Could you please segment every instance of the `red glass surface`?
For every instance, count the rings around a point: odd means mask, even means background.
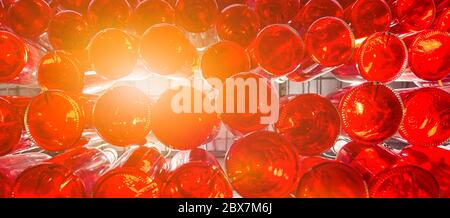
[[[419,34],[415,39],[412,44],[409,48],[409,62],[411,67],[411,71],[418,77],[422,79],[431,81],[435,81],[443,79],[450,74],[450,34],[449,32],[434,30],[428,30]]]
[[[206,0],[178,0],[175,5],[176,21],[178,25],[179,25],[189,32],[196,33],[200,33],[205,32],[211,28],[215,25],[220,12],[217,5],[216,1]]]
[[[117,146],[127,146],[135,144],[145,144],[146,138],[150,131],[150,121],[151,101],[145,94],[136,88],[121,86],[109,90],[98,99],[95,105],[93,117],[96,129],[100,136],[107,142]]]
[[[450,151],[440,148],[427,148],[416,146],[409,146],[401,150],[401,156],[406,161],[419,166],[431,172],[438,181],[441,193],[441,197],[448,198],[450,197]]]
[[[314,167],[307,173],[303,176],[299,183],[296,195],[299,198],[368,198],[368,188],[363,178],[360,173],[347,165],[335,162],[331,163],[325,163]]]
[[[222,41],[211,46],[205,51],[202,57],[201,63],[201,67],[203,75],[205,79],[211,79],[209,78],[220,79],[223,83],[227,79],[237,74],[242,72],[246,72],[250,70],[250,59],[246,51],[239,44],[232,42],[226,41]]]
[[[16,0],[9,8],[7,14],[7,21],[9,26],[18,34],[22,36],[31,38],[40,36],[42,34],[47,30],[48,24],[52,16],[52,11],[49,5],[43,0]]]
[[[141,34],[145,32],[148,28],[156,24],[163,23],[175,23],[175,14],[174,10],[170,4],[162,0],[147,0],[141,2],[134,11],[132,19],[132,24],[136,31]]]
[[[327,159],[323,157],[320,156],[306,157],[301,156],[300,158],[301,160],[299,172],[299,178],[302,178],[304,174],[308,173],[311,169],[315,167],[324,163],[334,162],[334,160]]]
[[[239,43],[242,47],[247,47],[256,37],[260,28],[260,24],[258,16],[256,12],[244,5],[233,5],[223,10],[217,21],[217,28],[218,36],[223,40],[233,41]]]
[[[439,185],[433,175],[429,172],[421,168],[410,165],[408,166],[402,166],[393,168],[380,173],[369,183],[369,192],[371,198],[435,198],[439,197]]]
[[[403,98],[404,110],[404,118],[399,130],[400,135],[411,144],[416,146],[431,147],[438,146],[450,139],[450,94],[443,90],[436,88],[421,88],[408,94]]]
[[[330,67],[342,65],[351,59],[355,47],[354,36],[349,26],[345,22],[338,18],[332,17],[325,17],[317,20],[310,26],[305,36],[305,45],[309,54],[314,61],[319,64],[326,67]]]
[[[376,144],[384,141],[396,133],[402,120],[403,114],[403,108],[402,103],[398,95],[388,87],[384,85],[375,83],[366,83],[349,90],[341,101],[339,107],[339,112],[341,115],[343,129],[352,139],[362,143]]]
[[[58,3],[64,8],[70,10],[76,11],[80,13],[86,13],[90,2],[92,1],[90,0],[58,0]]]
[[[194,47],[185,36],[182,30],[173,25],[167,24],[159,24],[152,27],[145,32],[141,40],[139,52],[145,63],[151,72],[163,75],[179,75],[185,77],[192,75],[192,68],[196,61],[197,57],[197,53]]]
[[[226,177],[224,172],[215,157],[208,152],[202,149],[195,149],[190,151],[185,151],[177,153],[172,159],[170,167],[171,171],[169,172],[163,192],[163,197],[178,198],[232,198],[232,188]]]
[[[151,198],[160,197],[161,189],[163,185],[162,182],[166,172],[166,160],[155,148],[139,147],[133,151],[119,167],[103,175],[96,184],[93,193],[93,198]]]
[[[407,49],[403,41],[392,33],[386,32],[379,32],[368,37],[361,46],[358,51],[358,57],[357,59],[358,69],[362,77],[368,81],[372,81],[386,83],[394,81],[404,71],[408,64],[407,53]]]
[[[277,133],[263,131],[250,134],[236,141],[230,148],[226,156],[226,167],[229,179],[236,191],[243,197],[255,198],[286,197],[293,192],[298,181],[299,159],[296,149],[289,142]]]
[[[87,12],[87,18],[88,22],[94,30],[101,30],[107,28],[123,28],[127,25],[132,14],[132,9],[127,0],[92,0],[89,5]]]
[[[62,51],[55,51],[49,53],[42,57],[39,66],[37,76],[39,85],[45,90],[61,90],[66,92],[77,93],[81,93],[84,86],[84,73],[80,71],[75,61],[66,53]]]
[[[340,5],[345,9],[349,6],[359,0],[337,0],[337,3],[338,1]]]
[[[443,12],[441,13],[435,24],[437,29],[443,31],[445,31],[450,32],[450,8],[448,8]]]
[[[13,185],[11,181],[7,177],[0,173],[0,198],[7,198],[11,196],[12,185]]]
[[[307,29],[313,22],[322,17],[330,16],[335,17],[341,18],[344,13],[343,9],[339,3],[334,0],[309,0],[297,14],[293,20],[291,24],[293,27],[299,31],[303,29]]]
[[[216,113],[207,113],[203,110],[199,113],[195,113],[195,101],[201,100],[204,101],[206,97],[201,91],[188,87],[180,87],[177,89],[171,89],[162,94],[157,102],[153,106],[151,115],[152,127],[152,132],[161,143],[172,148],[180,150],[189,150],[197,147],[208,141],[215,133],[220,124],[219,120]],[[183,108],[172,108],[172,101],[181,102],[180,96],[190,95],[190,102],[182,102]],[[177,113],[179,109],[182,113]],[[185,109],[189,109],[189,111],[183,110]]]
[[[3,4],[0,4],[0,24],[2,24],[6,21],[4,21],[6,14],[6,10]]]
[[[243,5],[247,4],[247,0],[216,0],[219,8],[221,11],[227,7],[235,4],[243,4]]]
[[[20,75],[25,68],[29,59],[28,52],[27,48],[24,41],[23,41],[15,35],[11,33],[4,31],[0,31],[0,82],[7,82],[14,79]]]
[[[0,156],[7,154],[14,150],[17,147],[20,140],[23,128],[22,121],[23,117],[20,117],[15,107],[8,101],[0,97]]]
[[[27,131],[36,143],[45,150],[52,151],[63,151],[78,145],[76,144],[80,139],[83,131],[85,119],[83,110],[75,100],[62,91],[47,91],[39,95],[33,99],[27,109],[25,117],[25,124]]]
[[[235,135],[243,135],[266,128],[269,124],[262,124],[261,118],[264,116],[269,116],[269,113],[263,112],[262,107],[270,106],[272,98],[276,91],[273,88],[269,80],[255,73],[241,73],[234,76],[226,82],[220,91],[223,93],[223,112],[220,116],[220,118],[228,129]],[[246,88],[243,98],[238,96],[238,90],[237,86],[232,86],[236,80],[236,82],[241,80],[250,82],[248,84],[254,84],[254,88]],[[232,111],[228,111],[226,107],[229,107],[227,100],[227,96],[229,91],[228,87],[233,87],[234,91],[233,92],[234,94],[230,100],[234,100]],[[251,111],[251,107],[255,106],[256,111]],[[240,111],[240,108],[244,109],[244,111]],[[259,91],[265,89],[265,92]],[[249,96],[255,96],[254,98]],[[250,101],[257,100],[254,102]],[[253,103],[256,105],[251,105]]]
[[[90,62],[97,74],[109,79],[117,79],[129,75],[133,70],[137,63],[138,55],[134,40],[130,35],[123,31],[118,29],[107,29],[97,33],[91,41],[88,49]]]
[[[68,50],[79,49],[85,49],[87,46],[91,37],[91,33],[85,20],[82,15],[76,12],[70,11],[62,11],[55,15],[49,24],[48,31],[48,37],[51,44],[53,48],[58,49],[64,49]]]
[[[364,37],[369,36],[377,32],[388,31],[390,27],[391,23],[393,17],[389,5],[383,0],[358,0],[349,8],[349,12],[346,16],[350,23],[355,34],[356,38],[360,38]]]
[[[435,19],[436,13],[436,8],[433,0],[396,0],[393,10],[396,14],[398,20],[400,24],[399,28],[405,32],[416,31],[420,31],[429,28],[433,23]]]
[[[300,155],[309,156],[314,156],[326,151],[333,146],[340,132],[340,120],[338,112],[334,105],[327,99],[315,94],[305,94],[303,95],[299,95],[281,105],[280,112],[280,116],[278,121],[274,126],[276,131],[291,141],[291,143],[295,145]]]
[[[299,0],[286,0],[282,1],[278,0],[256,0],[256,9],[255,9],[259,16],[261,22],[264,26],[272,24],[280,24],[284,23],[285,24],[289,22],[297,13],[301,9],[301,5]]]
[[[251,49],[254,56],[259,66],[268,73],[275,76],[283,76],[297,69],[304,54],[304,45],[302,39],[294,29],[286,25],[275,24],[265,27],[258,35]]]

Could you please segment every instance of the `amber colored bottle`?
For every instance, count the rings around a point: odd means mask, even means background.
[[[274,125],[275,131],[287,138],[291,143],[295,145],[300,155],[307,156],[313,156],[321,154],[333,146],[340,132],[341,127],[339,114],[335,106],[327,99],[315,94],[303,94],[291,98],[281,104],[279,121]]]
[[[400,126],[399,133],[405,139],[412,145],[426,147],[436,147],[441,145],[450,139],[450,93],[438,88],[419,88],[417,89],[408,89],[400,91],[399,92],[402,98],[404,107],[404,118]]]
[[[364,83],[351,89],[342,97],[338,110],[340,114],[343,128],[350,138],[361,143],[372,144],[381,143],[395,134],[398,130],[403,118],[403,107],[402,102],[397,93],[387,86],[377,83]]]
[[[26,42],[16,35],[10,32],[6,31],[0,31],[0,82],[5,83],[32,84],[35,79],[33,73],[35,71],[36,67],[40,54],[40,52],[33,46],[29,43]]]
[[[63,151],[78,146],[85,126],[85,113],[83,109],[77,101],[75,96],[71,97],[68,93],[53,90],[44,92],[33,98],[28,107],[26,112],[24,121],[27,132],[37,144],[42,148],[49,151]]]
[[[369,193],[371,198],[436,198],[440,196],[439,184],[434,176],[427,170],[415,165],[404,161],[401,156],[379,145],[366,145],[355,142],[350,142],[341,149],[338,154],[337,160],[350,165],[360,172],[368,182],[369,186]]]
[[[128,24],[133,10],[127,0],[92,0],[89,5],[87,11],[86,15],[88,22],[92,29],[99,31],[108,28],[125,28]]]
[[[93,111],[93,119],[94,125],[98,133],[105,141],[114,145],[124,147],[137,144],[142,145],[146,143],[146,138],[150,131],[151,125],[151,100],[142,92],[136,88],[123,86],[119,86],[109,90],[99,97],[95,104]]]
[[[49,155],[41,153],[27,153],[25,154],[19,154],[11,155],[0,157],[0,198],[6,198],[11,197],[11,193],[13,186],[14,182],[18,175],[28,168],[32,167],[41,163],[42,162],[47,160],[51,158]]]
[[[193,149],[207,142],[216,136],[220,125],[220,121],[216,113],[207,113],[207,111],[203,110],[196,112],[196,108],[203,105],[195,105],[199,100],[206,101],[206,97],[203,92],[194,88],[181,86],[176,89],[170,89],[161,95],[157,102],[153,105],[151,114],[152,130],[153,135],[163,144],[171,148],[179,150],[186,150]],[[182,96],[186,96],[185,101],[181,103],[181,99],[177,99]],[[172,105],[172,102],[178,102],[178,105]]]
[[[300,160],[295,147],[288,141],[280,135],[273,132],[264,131],[252,133],[238,140],[230,147],[225,160],[227,174],[232,185],[239,195],[246,198],[281,198],[286,197],[293,192],[298,181],[298,173]]]
[[[156,149],[142,146],[132,150],[129,154],[125,154],[123,160],[119,160],[119,163],[117,167],[103,175],[96,183],[93,193],[93,198],[156,198],[161,196],[162,188],[164,183],[164,179],[167,169],[167,164],[165,159]]]
[[[182,151],[176,154],[172,159],[170,163],[170,169],[163,192],[163,197],[174,198],[231,198],[233,195],[231,186],[225,174],[217,160],[212,154],[202,149],[196,149],[188,151]]]
[[[86,20],[85,19],[82,14],[72,11],[66,10],[58,13],[53,17],[49,24],[48,31],[48,37],[49,41],[54,49],[75,50],[82,50],[86,48],[88,44],[91,37],[91,31]]]
[[[47,29],[49,23],[52,16],[52,10],[46,1],[42,0],[17,0],[9,6],[7,14],[7,20],[9,27],[14,30],[15,33],[24,37],[30,38],[34,38],[38,37],[44,33]]]
[[[66,152],[56,156],[46,162],[27,169],[19,175],[15,182],[13,190],[13,197],[18,198],[83,198],[88,196],[92,189],[100,174],[111,167],[114,157],[114,152],[110,151],[106,152],[96,148],[89,148],[81,147]]]
[[[132,18],[132,25],[139,34],[143,34],[147,29],[156,24],[163,23],[175,23],[175,12],[170,4],[163,0],[146,0],[139,3],[134,11]]]

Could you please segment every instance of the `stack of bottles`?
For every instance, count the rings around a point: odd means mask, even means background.
[[[427,198],[450,197],[450,25],[450,1],[440,0],[147,0],[0,0],[0,83],[27,89],[39,88],[40,93],[34,96],[0,96],[0,198],[230,198],[234,196],[265,198],[314,198],[319,197],[370,198]],[[220,112],[174,111],[172,105],[182,89],[206,102],[220,90],[227,90],[229,81],[250,79],[260,81],[254,86],[273,98],[278,98],[279,118],[270,122],[260,122],[266,114],[259,94],[245,94],[234,98],[234,106],[228,107],[229,102],[209,101],[214,105],[221,104],[229,109]],[[278,96],[277,87],[289,83],[306,83],[325,75],[332,75],[347,86],[326,96],[307,94]],[[185,84],[165,91],[156,100],[129,83],[159,77],[177,81],[202,81],[210,85],[200,89]],[[202,147],[216,138],[222,125],[235,136],[223,161]],[[174,152],[162,153],[154,144],[161,144]],[[395,89],[397,81],[410,84],[410,88]],[[242,110],[233,110],[242,99],[246,103]],[[195,100],[181,102],[190,110]],[[256,112],[250,110],[250,105],[257,97]],[[213,86],[213,81],[221,82],[223,86]]]

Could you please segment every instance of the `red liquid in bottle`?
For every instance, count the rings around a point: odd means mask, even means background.
[[[339,106],[339,112],[341,116],[344,131],[354,140],[362,143],[373,144],[380,143],[392,136],[397,132],[403,117],[403,107],[400,97],[388,87],[384,85],[375,83],[365,83],[348,91],[342,99]]]
[[[400,135],[412,145],[426,147],[433,147],[438,146],[446,142],[450,139],[450,94],[447,92],[438,88],[423,88],[402,94],[404,107],[404,118],[399,130]]]
[[[125,28],[127,25],[132,14],[132,9],[127,0],[92,0],[89,5],[87,12],[87,19],[89,23],[93,29],[98,31],[107,28]],[[109,45],[114,45],[113,43]]]
[[[86,48],[88,44],[91,37],[91,32],[86,21],[81,14],[73,11],[62,11],[55,15],[49,24],[48,31],[48,37],[51,44],[53,48],[57,49],[74,50],[82,50]]]
[[[341,163],[335,162],[326,163],[320,164],[314,167],[301,178],[296,194],[297,198],[365,198],[369,197],[367,185],[360,173],[351,167]]]
[[[338,112],[334,105],[328,100],[316,94],[306,94],[302,95],[299,95],[281,104],[280,115],[278,122],[274,126],[276,131],[288,139],[291,143],[295,145],[300,155],[309,156],[319,155],[333,146],[340,132],[340,120]]]
[[[181,150],[187,150],[196,148],[209,140],[214,136],[220,125],[220,121],[218,118],[216,113],[208,113],[205,111],[198,113],[195,112],[195,99],[205,101],[206,97],[201,91],[188,87],[180,87],[177,89],[171,89],[162,94],[157,102],[153,105],[151,114],[152,128],[152,132],[159,141],[165,145],[174,149]],[[190,95],[190,101],[179,103],[182,101],[173,98],[179,98],[181,91],[183,96]],[[172,107],[172,101],[178,102],[177,107]]]
[[[293,192],[298,181],[299,157],[293,145],[277,133],[263,131],[250,134],[236,141],[231,147],[226,156],[226,167],[229,179],[235,189],[242,197],[251,198],[255,198],[286,197]]]
[[[137,63],[138,58],[137,49],[134,40],[130,35],[123,31],[118,29],[106,29],[99,32],[92,39],[88,48],[89,58],[93,68],[96,72],[98,74],[108,79],[117,79],[130,75]]]
[[[393,27],[392,31],[401,33],[406,32],[415,32],[424,30],[430,27],[433,23],[435,19],[436,13],[436,8],[435,4],[433,0],[398,0],[392,5],[392,10],[396,16],[397,21],[395,21],[399,24]]]
[[[52,16],[52,11],[50,7],[46,1],[42,0],[18,0],[11,4],[8,10],[7,17],[8,25],[19,35],[30,38],[34,38],[39,36],[47,30],[48,24]]]
[[[153,26],[146,31],[141,39],[139,52],[142,59],[143,59],[146,66],[151,72],[166,76],[177,76],[188,77],[192,75],[192,68],[196,62],[197,56],[197,51],[185,36],[182,30],[173,25],[167,24],[158,24]]]
[[[228,129],[234,134],[242,136],[252,132],[265,129],[269,125],[262,122],[262,117],[270,115],[266,112],[262,110],[264,106],[270,106],[272,98],[276,96],[276,91],[272,86],[269,80],[264,77],[254,73],[241,73],[230,78],[224,85],[220,91],[223,93],[223,102],[222,106],[223,112],[220,116],[220,118]],[[250,85],[248,89],[245,89],[245,94],[240,95],[237,86],[233,86],[234,82],[240,80],[245,82],[247,81],[255,86]],[[232,97],[233,103],[232,111],[227,110],[231,103],[226,100],[231,96]],[[234,95],[227,94],[232,86]],[[259,91],[264,89],[266,91]]]
[[[61,91],[47,91],[34,98],[30,103],[27,109],[25,117],[25,126],[27,131],[36,143],[37,144],[44,149],[50,151],[63,151],[77,146],[83,132],[85,120],[85,115],[83,110],[74,98]]]
[[[132,17],[132,24],[135,29],[139,34],[143,34],[147,29],[156,24],[163,23],[175,23],[175,14],[174,10],[170,4],[162,0],[147,0],[141,2],[136,8]]]
[[[308,29],[311,24],[320,18],[330,16],[339,18],[343,17],[344,12],[342,6],[337,1],[333,0],[309,0],[297,14],[295,18],[292,20],[291,25],[300,32],[304,30]]]
[[[207,31],[213,27],[216,24],[219,13],[220,13],[217,5],[216,1],[206,0],[178,0],[175,5],[176,21],[178,25],[179,25],[189,32],[196,33],[202,33]]]
[[[381,32],[388,31],[390,27],[391,23],[393,17],[389,5],[383,0],[358,0],[353,3],[350,7],[345,10],[346,20],[350,23],[353,30],[356,38],[360,38],[369,36],[377,32]]]
[[[218,36],[223,40],[232,41],[238,43],[242,46],[245,47],[249,46],[256,37],[258,33],[260,28],[260,24],[258,16],[255,11],[251,10],[247,6],[243,5],[233,5],[223,10],[219,18],[218,17],[217,28]]]
[[[174,156],[170,164],[170,170],[163,193],[163,197],[178,198],[232,198],[232,188],[226,177],[224,172],[216,159],[213,155],[202,149],[195,149],[190,151],[183,151]]]
[[[233,42],[223,41],[209,47],[202,56],[201,65],[202,72],[205,79],[211,79],[209,78],[220,79],[223,83],[227,79],[237,74],[242,72],[246,72],[250,70],[250,59],[247,53],[239,44]]]
[[[286,0],[282,1],[278,0],[256,0],[256,10],[263,25],[264,26],[272,24],[287,24],[290,20],[294,18],[298,11],[301,7],[300,0]]]
[[[437,20],[435,24],[435,25],[438,30],[450,32],[450,8],[447,8],[444,12],[443,11]]]
[[[136,88],[122,86],[113,88],[101,96],[96,102],[93,114],[94,125],[98,133],[105,141],[114,145],[124,147],[136,144],[141,145],[146,143],[146,136],[150,133],[150,128],[151,101],[146,95]]]
[[[132,151],[132,153],[125,158],[126,160],[115,169],[108,172],[100,178],[96,184],[93,193],[93,198],[156,198],[161,196],[162,189],[164,178],[166,171],[166,161],[162,155],[158,151],[153,148],[144,147],[140,147]]]

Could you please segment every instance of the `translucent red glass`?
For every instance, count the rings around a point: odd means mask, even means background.
[[[226,156],[226,167],[229,179],[236,191],[243,197],[252,198],[256,197],[260,198],[281,197],[286,197],[293,192],[298,181],[299,158],[293,145],[277,133],[263,131],[250,134],[236,141],[230,148]]]
[[[359,0],[352,4],[350,8],[346,9],[346,18],[351,24],[351,26],[355,34],[356,38],[360,38],[364,37],[369,36],[377,32],[388,31],[390,27],[391,23],[393,17],[389,5],[383,0]]]
[[[296,195],[299,198],[368,198],[368,189],[366,184],[360,173],[347,165],[335,162],[330,163],[325,163],[314,167],[307,173],[300,180]]]
[[[111,166],[111,161],[105,152],[94,148],[78,148],[56,156],[40,165],[26,169],[16,180],[13,190],[14,197],[19,198],[80,198],[87,197],[99,175]]]
[[[182,30],[173,25],[167,24],[158,24],[148,29],[144,34],[141,40],[139,49],[140,55],[151,72],[158,74],[165,75],[180,76],[187,77],[192,75],[192,70],[197,58],[197,53],[194,47],[185,36]]]
[[[448,8],[443,12],[441,13],[435,24],[437,29],[443,31],[445,31],[450,32],[450,8]]]
[[[341,116],[344,131],[354,140],[364,143],[375,144],[382,142],[396,133],[402,120],[403,114],[403,107],[400,98],[395,92],[385,85],[374,83],[366,83],[349,90],[342,99],[339,106],[339,112]]]
[[[97,182],[93,192],[93,198],[155,198],[161,196],[162,181],[165,171],[166,161],[162,155],[158,151],[153,148],[144,147],[140,147],[133,150],[131,154],[126,157],[124,162],[120,164],[120,166],[110,171],[101,177]]]
[[[141,145],[146,143],[146,137],[150,131],[150,124],[151,102],[149,98],[142,92],[136,88],[121,86],[109,90],[98,99],[95,105],[93,116],[95,127],[100,136],[107,142],[117,146],[127,146],[135,144]]]
[[[223,83],[227,79],[237,74],[242,72],[246,72],[250,70],[250,59],[246,51],[239,44],[232,42],[227,41],[223,41],[213,45],[206,50],[202,56],[201,65],[202,72],[205,79],[215,78],[216,79],[220,79]]]
[[[62,51],[56,51],[47,54],[42,57],[39,66],[37,76],[39,85],[45,90],[60,90],[73,93],[81,93],[83,89],[84,85],[84,73],[80,71],[76,63],[70,56],[70,55]]]
[[[341,6],[337,1],[333,0],[309,0],[297,14],[291,23],[294,28],[301,32],[302,29],[307,29],[313,22],[322,17],[330,16],[339,18],[343,17],[344,12]]]
[[[407,140],[411,145],[429,147],[438,146],[450,139],[450,94],[447,92],[438,88],[421,88],[402,95],[404,107],[404,118],[399,130],[399,132],[403,138]]]
[[[148,28],[156,24],[161,23],[175,23],[175,14],[174,10],[170,4],[162,0],[147,0],[141,2],[136,8],[133,13],[132,22],[133,26],[137,32],[141,34],[145,32]]]
[[[368,81],[372,81],[386,83],[394,81],[404,71],[408,64],[407,49],[403,41],[392,33],[386,32],[380,32],[372,35],[365,40],[359,49],[357,61],[359,71],[362,77]]]
[[[216,0],[219,8],[221,11],[227,7],[232,5],[239,4],[245,5],[247,2],[247,0]]]
[[[193,149],[195,150],[179,152],[175,155],[171,161],[170,170],[163,193],[163,197],[178,198],[231,198],[233,195],[232,188],[225,175],[221,167],[216,159],[213,155],[202,149]]]
[[[48,25],[52,15],[52,11],[50,7],[45,0],[16,0],[9,8],[7,14],[7,21],[9,26],[18,34],[25,37],[31,37],[29,38],[37,37],[44,33],[47,29]]]
[[[233,41],[239,43],[241,46],[246,47],[255,39],[258,33],[260,28],[260,24],[258,16],[256,12],[244,5],[233,5],[223,10],[221,14],[218,19],[217,28],[218,36],[223,40]]]
[[[401,32],[420,31],[429,28],[433,23],[435,19],[436,13],[436,8],[433,0],[397,0],[393,9],[397,17],[399,23],[399,27],[393,29],[398,32],[398,28]]]
[[[17,147],[21,137],[23,128],[22,121],[23,117],[20,117],[15,107],[7,100],[0,97],[0,127],[1,125],[0,132],[0,156],[7,154],[14,150]]]
[[[305,36],[305,46],[312,59],[317,63],[323,66],[328,67],[339,66],[349,61],[353,54],[354,48],[355,47],[354,36],[349,26],[345,22],[338,18],[330,17],[325,17],[317,20],[310,26]]]
[[[75,99],[61,91],[46,91],[32,99],[28,107],[25,117],[25,124],[27,131],[36,143],[45,150],[52,151],[62,151],[75,147],[80,140],[84,127],[85,119],[84,112]]]
[[[302,39],[294,29],[286,25],[275,24],[268,26],[261,30],[251,48],[252,55],[254,56],[258,65],[268,73],[275,76],[283,76],[297,69],[304,54],[304,45]]]
[[[272,24],[280,24],[284,23],[285,24],[289,22],[297,13],[300,9],[301,5],[299,0],[286,0],[282,1],[278,0],[256,0],[256,9],[255,9],[259,16],[261,22],[264,26]]]
[[[0,198],[7,198],[11,196],[12,184],[12,183],[8,178],[1,174],[0,175]]]
[[[274,126],[276,131],[288,139],[291,143],[295,145],[300,155],[309,156],[314,156],[326,151],[333,146],[340,132],[340,120],[338,112],[334,105],[327,99],[315,94],[306,94],[302,95],[299,95],[281,104],[279,121]]]
[[[409,61],[412,72],[418,77],[422,79],[431,81],[435,81],[443,79],[450,74],[450,62],[447,60],[450,60],[450,33],[444,31],[432,30],[426,30],[428,31],[421,32],[415,39],[412,44],[409,48]]]
[[[58,3],[64,8],[70,10],[76,11],[80,13],[86,13],[91,0],[58,0]]]
[[[212,28],[216,23],[220,12],[219,11],[216,1],[206,0],[178,0],[175,5],[176,21],[178,25],[179,25],[189,32],[196,33],[200,33],[205,32]]]
[[[162,94],[157,102],[153,105],[151,114],[152,128],[152,132],[159,141],[165,145],[174,149],[181,150],[187,150],[195,148],[205,143],[214,136],[220,123],[216,113],[208,113],[202,110],[202,111],[196,114],[195,107],[196,109],[195,103],[198,103],[201,99],[203,103],[206,97],[201,91],[188,87],[179,87],[176,89],[171,89]],[[180,96],[190,96],[183,99],[189,102],[184,101],[180,104],[181,101]],[[172,101],[177,102],[178,108],[172,106]]]
[[[137,48],[134,40],[130,35],[123,31],[118,29],[107,29],[97,33],[90,42],[88,49],[90,62],[97,74],[109,79],[117,79],[129,75],[134,69],[138,59]]]
[[[81,14],[71,11],[62,11],[55,15],[49,24],[48,31],[48,37],[51,44],[53,48],[58,49],[74,50],[75,49],[85,49],[87,46],[91,37],[91,33],[89,29],[86,21]]]
[[[270,106],[272,97],[277,97],[274,89],[268,79],[255,73],[241,73],[234,76],[224,84],[223,88],[220,90],[224,97],[223,100],[223,112],[220,116],[220,118],[227,128],[235,135],[245,135],[249,133],[264,129],[269,125],[267,124],[262,124],[262,117],[270,115],[262,110],[263,106]],[[240,80],[249,81],[249,84],[255,84],[255,86],[247,88],[243,97],[238,97],[238,90],[237,86],[232,86],[234,82]],[[229,87],[233,87],[234,91],[233,92],[234,94],[230,100],[234,100],[232,111],[228,111],[227,107],[229,107],[227,100],[227,96],[229,91]],[[255,111],[251,111],[251,104],[255,104]],[[243,106],[244,111],[238,111]],[[265,92],[259,91],[265,89]],[[253,91],[254,95],[251,94]],[[257,100],[254,102],[250,101]]]
[[[127,0],[92,0],[89,5],[87,12],[87,19],[90,26],[95,30],[101,30],[107,28],[122,28],[126,27],[132,14],[132,9]]]

